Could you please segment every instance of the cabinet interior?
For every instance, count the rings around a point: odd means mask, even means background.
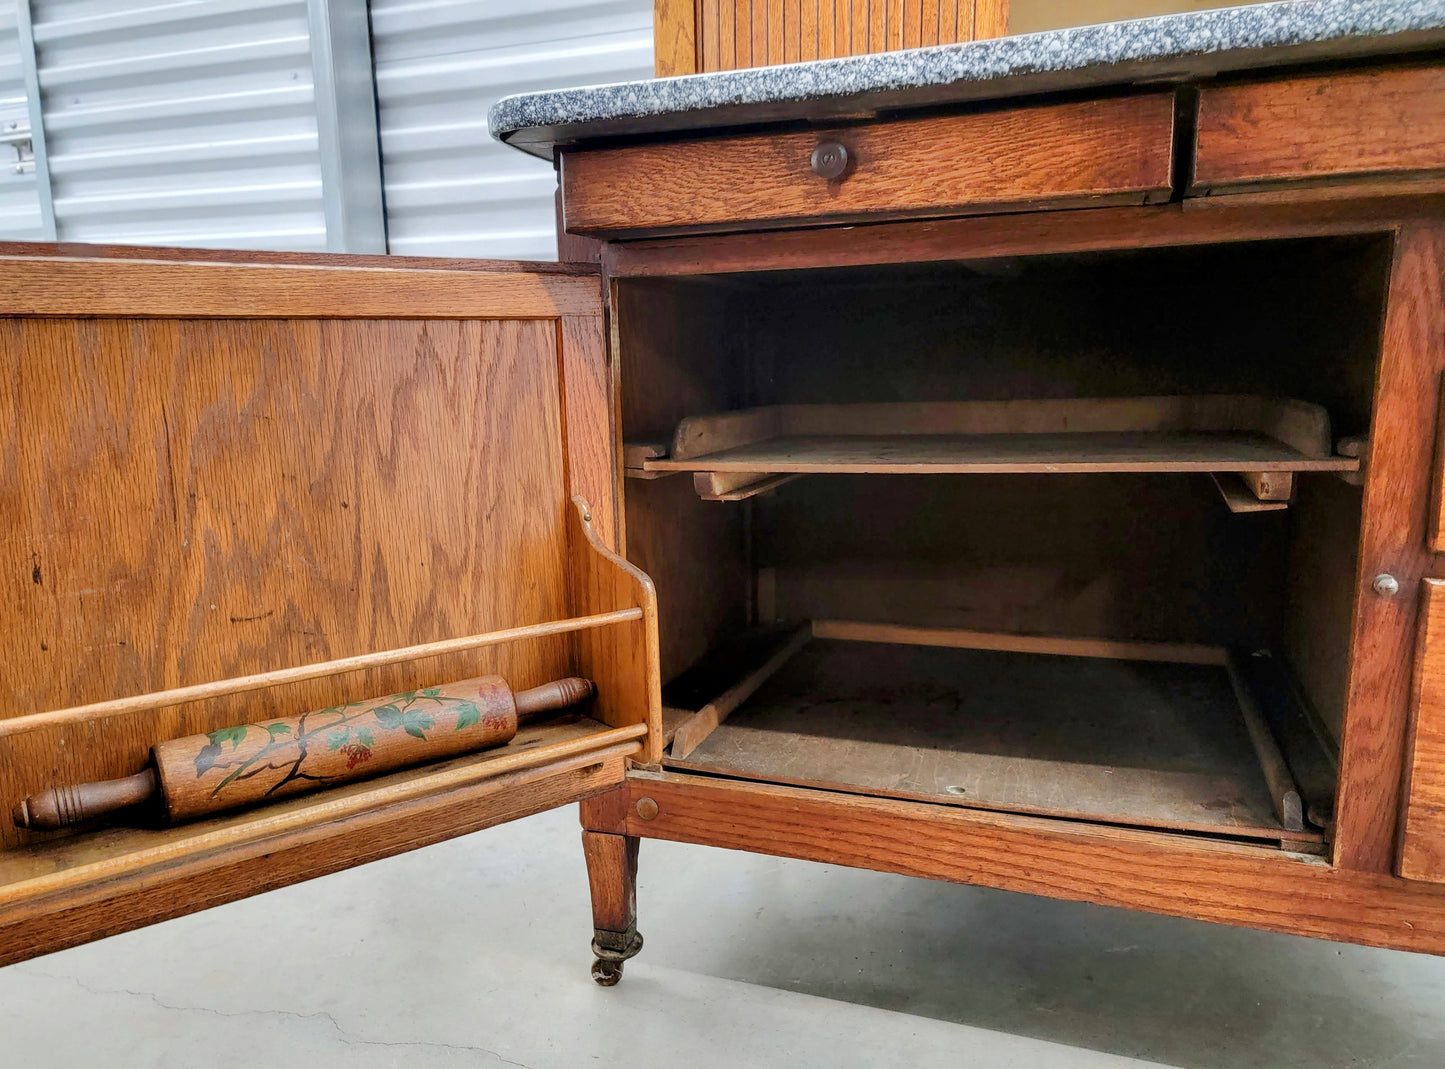
[[[987,261],[617,281],[626,553],[658,586],[664,715],[674,728],[773,658],[782,664],[685,758],[669,753],[663,763],[721,774],[1115,823],[1268,840],[1312,850],[1326,837],[1334,785],[1334,754],[1343,728],[1361,504],[1358,473],[1294,469],[1287,493],[1240,512],[1201,467],[1143,471],[993,470],[970,474],[793,473],[737,500],[701,500],[693,474],[653,470],[684,419],[775,406],[1253,396],[1320,405],[1333,439],[1367,439],[1389,261],[1388,239],[1347,237],[1044,256]],[[1307,811],[1302,834],[1282,830],[1271,772],[1250,725],[1263,723]],[[808,621],[813,635],[786,658],[773,656]]]

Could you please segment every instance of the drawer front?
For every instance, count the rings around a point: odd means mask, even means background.
[[[1445,68],[1398,68],[1368,72],[1300,77],[1254,84],[1203,89],[1199,105],[1196,160],[1191,190],[1202,192],[1219,189],[1265,187],[1278,183],[1313,180],[1326,181],[1361,176],[1403,177],[1445,169]]]
[[[1406,878],[1445,883],[1445,580],[1426,579],[1423,586],[1415,670],[1413,722],[1411,726],[1404,815],[1397,874]]]
[[[964,214],[1087,204],[1141,203],[1167,199],[1170,188],[1173,100],[1167,93],[823,130],[659,143],[565,153],[561,164],[565,228],[571,233],[624,236],[932,215]]]

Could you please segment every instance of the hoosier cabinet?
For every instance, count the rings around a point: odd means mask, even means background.
[[[0,960],[14,961],[580,800],[598,982],[613,983],[640,945],[633,894],[641,839],[662,837],[1381,946],[1445,953],[1445,111],[1445,5],[1304,0],[930,49],[506,99],[490,116],[503,141],[557,163],[563,264],[535,264],[24,246],[0,252],[0,609]],[[138,773],[164,740],[493,672],[519,688],[574,674],[595,683],[589,706],[521,730],[509,745],[170,827],[126,817],[49,832],[17,827],[10,807],[37,790]]]

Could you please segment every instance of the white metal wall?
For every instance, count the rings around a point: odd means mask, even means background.
[[[376,160],[381,160],[387,246],[395,254],[554,259],[553,174],[549,165],[491,141],[485,113],[495,99],[512,92],[647,77],[652,71],[652,0],[371,0],[371,54],[366,54],[366,0],[27,0],[0,0],[0,238],[247,248],[369,251],[382,245]],[[37,168],[17,170],[14,160],[42,109]]]
[[[144,4],[99,0],[30,0],[57,233],[60,240],[285,249],[325,249],[326,242],[306,0],[185,0]]]
[[[22,67],[17,12],[13,7],[0,2],[0,235],[13,240],[42,240],[49,236],[42,225],[34,164],[30,149],[31,140],[28,104]]]
[[[392,253],[530,259],[555,259],[554,201],[555,177],[549,164],[492,141],[487,132],[486,113],[493,101],[509,93],[650,77],[653,71],[652,0],[370,0],[389,248]]]

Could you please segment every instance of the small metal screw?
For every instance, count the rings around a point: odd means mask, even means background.
[[[1396,578],[1388,573],[1382,573],[1373,579],[1372,588],[1377,594],[1386,597],[1391,597],[1399,593],[1400,585]]]
[[[655,800],[649,797],[643,797],[637,801],[635,808],[638,815],[641,819],[650,821],[658,815],[659,807]]]
[[[849,153],[845,146],[838,142],[827,141],[819,144],[814,150],[811,157],[811,167],[816,174],[829,182],[842,178],[849,165]]]

